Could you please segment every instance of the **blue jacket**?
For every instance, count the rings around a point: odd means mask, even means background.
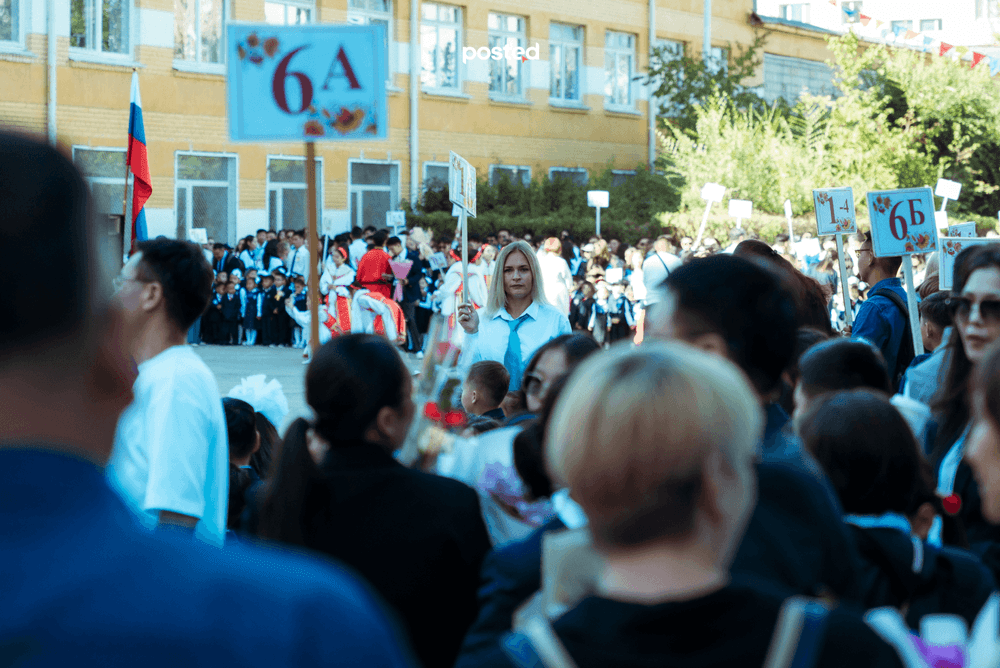
[[[0,449],[0,614],[0,665],[37,666],[212,666],[410,666],[414,665],[366,585],[338,565],[283,551],[234,545],[221,549],[199,542],[183,529],[163,529],[153,533],[142,528],[95,464],[50,450],[27,447]]]
[[[908,298],[898,278],[891,278],[880,281],[870,288],[868,292],[870,296],[859,308],[852,331],[852,338],[865,338],[880,349],[886,361],[890,376],[894,378],[897,358],[906,328],[905,316],[889,298],[873,294],[882,288],[888,288],[900,295],[904,301]]]

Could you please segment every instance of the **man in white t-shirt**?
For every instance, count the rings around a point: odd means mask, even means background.
[[[673,248],[668,237],[660,236],[654,241],[653,250],[644,261],[642,267],[643,280],[646,290],[646,297],[645,304],[649,306],[657,301],[660,287],[672,271],[681,265],[681,260],[670,252]]]
[[[228,495],[228,438],[220,394],[213,374],[185,342],[187,329],[205,310],[211,297],[212,271],[197,246],[185,242],[161,238],[143,243],[122,271],[117,295],[125,315],[127,339],[138,369],[133,402],[120,417],[111,456],[106,471],[111,483],[148,526],[164,524],[193,528],[197,537],[221,545],[225,535]]]

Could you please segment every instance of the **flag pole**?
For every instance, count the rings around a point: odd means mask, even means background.
[[[131,252],[131,247],[134,242],[131,238],[131,221],[127,221],[127,210],[128,188],[129,174],[131,158],[131,150],[132,142],[127,140],[127,148],[124,175],[124,187],[122,208],[122,230],[121,257],[124,263],[125,252],[126,246]],[[130,80],[129,126],[131,119],[131,78]],[[133,68],[133,77],[137,72],[137,68]],[[128,238],[128,247],[126,244],[126,238]]]
[[[315,173],[315,145],[313,141],[306,141],[306,162],[305,167],[307,186],[307,235],[309,247],[309,276],[308,280],[310,323],[310,342],[314,354],[319,348],[319,284],[318,270],[319,260],[317,225],[317,195]]]

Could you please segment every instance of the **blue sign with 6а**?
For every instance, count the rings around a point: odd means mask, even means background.
[[[937,232],[935,222],[933,193],[930,188],[911,188],[887,191],[875,191],[867,193],[867,198],[873,245],[873,254],[877,257],[889,257],[931,252],[937,249]]]

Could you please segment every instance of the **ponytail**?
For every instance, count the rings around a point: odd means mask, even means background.
[[[258,535],[262,538],[303,545],[302,514],[305,501],[315,483],[320,479],[320,473],[308,450],[308,434],[311,424],[303,418],[298,418],[288,428],[281,446],[272,463],[271,478],[266,485],[261,502],[257,530]]]

